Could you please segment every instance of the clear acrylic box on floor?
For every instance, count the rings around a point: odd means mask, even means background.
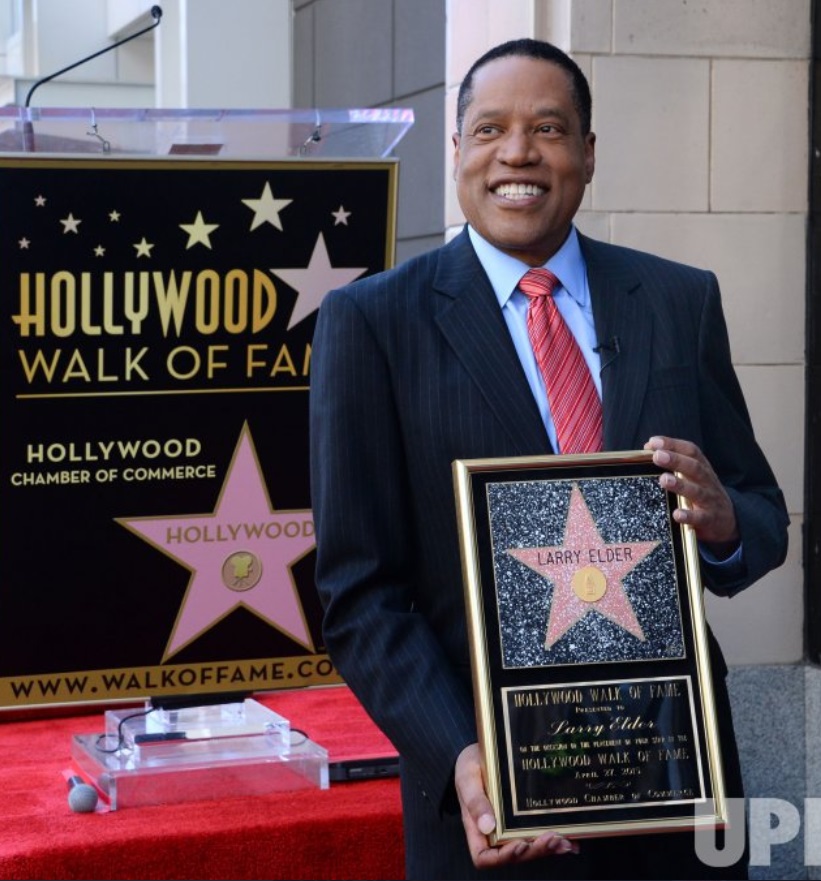
[[[328,787],[328,751],[291,729],[287,720],[252,699],[232,703],[171,709],[120,709],[105,712],[105,733],[74,735],[71,755],[78,768],[100,792],[112,810],[145,805],[177,803],[234,796],[261,795],[279,791]]]

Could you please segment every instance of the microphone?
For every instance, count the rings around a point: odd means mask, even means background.
[[[156,28],[160,23],[162,16],[162,9],[156,5],[151,8],[150,13],[154,21],[151,25],[82,59],[35,82],[30,89],[25,100],[25,107],[28,108],[34,91],[41,85],[52,80],[61,75],[77,67],[138,37]]]
[[[87,813],[94,812],[97,806],[98,800],[98,795],[96,789],[83,781],[81,777],[73,774],[67,781],[69,791],[68,800],[68,804],[72,811],[79,813]]]
[[[613,363],[621,352],[620,340],[619,337],[614,335],[607,341],[599,342],[592,350],[601,356],[602,361],[600,371],[602,371]],[[604,352],[609,356],[605,360]]]

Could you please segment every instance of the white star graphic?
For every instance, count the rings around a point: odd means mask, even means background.
[[[288,331],[294,326],[317,309],[325,295],[332,289],[349,283],[367,271],[367,267],[332,267],[323,236],[320,232],[314,247],[309,264],[306,268],[298,268],[284,269],[272,268],[271,272],[297,291],[298,297],[289,321]]]
[[[277,199],[273,196],[270,184],[266,181],[261,197],[257,199],[242,199],[243,203],[255,212],[250,228],[252,231],[267,221],[280,230],[284,230],[279,215],[280,211],[293,201],[289,199]]]
[[[46,198],[42,195],[38,195],[34,200],[36,207],[43,207],[46,203]]]
[[[60,223],[64,225],[64,234],[71,232],[78,235],[78,226],[83,221],[74,218],[73,213],[69,213],[68,217],[59,221]]]
[[[18,241],[19,248],[22,250],[29,249],[30,243],[31,241],[24,237]]]
[[[141,241],[132,245],[136,250],[136,257],[151,257],[151,250],[154,246],[153,242],[149,244],[144,236]]]
[[[95,256],[100,257],[104,256],[105,252],[105,248],[103,246],[99,245],[94,248],[94,252]]]
[[[121,216],[120,212],[116,210],[112,210],[108,215],[111,222],[119,222]]]
[[[340,205],[337,211],[331,212],[335,220],[334,225],[348,225],[348,217],[350,217],[352,212],[345,210],[343,205]]]
[[[205,223],[202,212],[198,211],[194,222],[190,224],[179,224],[180,228],[187,232],[189,236],[186,249],[190,249],[194,244],[202,244],[211,250],[210,234],[218,228],[219,224],[209,224]]]

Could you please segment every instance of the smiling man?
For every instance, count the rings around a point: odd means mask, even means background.
[[[496,821],[483,786],[474,712],[451,466],[452,460],[608,450],[653,449],[662,485],[688,501],[673,517],[692,526],[700,543],[703,582],[717,594],[733,595],[784,561],[788,520],[781,492],[757,443],[734,371],[714,274],[586,238],[572,224],[596,164],[589,85],[574,61],[549,43],[519,39],[494,48],[474,64],[460,88],[454,163],[459,200],[468,223],[462,233],[444,247],[328,294],[320,311],[314,343],[311,382],[311,475],[318,552],[316,578],[325,609],[324,632],[328,649],[344,678],[401,754],[407,878],[700,878],[745,876],[746,860],[720,870],[699,863],[690,832],[576,842],[554,834],[491,846],[488,837]],[[742,786],[720,651],[714,640],[711,646],[723,759],[730,796],[741,796]]]
[[[577,100],[568,71],[556,64],[545,64],[530,56],[501,56],[475,69],[460,97],[455,141],[455,170],[460,206],[472,229],[498,249],[530,266],[541,266],[565,243],[586,186],[593,178],[595,136],[590,130],[590,118],[576,107],[590,101],[586,83],[582,84],[586,96]]]

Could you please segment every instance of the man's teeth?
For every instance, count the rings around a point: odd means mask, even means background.
[[[513,183],[509,184],[502,184],[495,189],[495,194],[513,199],[530,197],[540,195],[545,191],[542,188],[533,184],[523,183]]]

